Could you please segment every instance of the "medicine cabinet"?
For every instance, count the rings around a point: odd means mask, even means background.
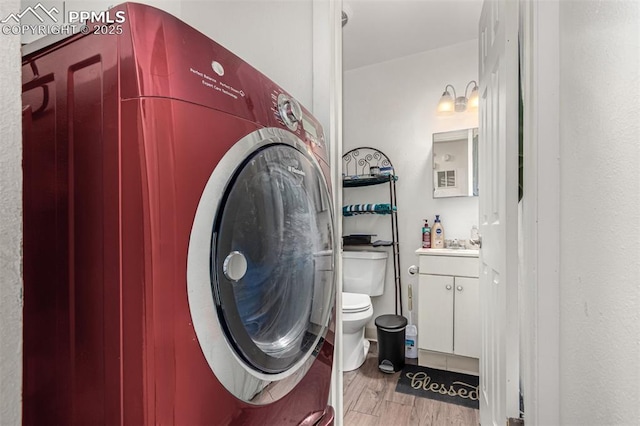
[[[433,198],[469,196],[478,196],[478,128],[466,129],[433,134],[432,154],[433,158]]]

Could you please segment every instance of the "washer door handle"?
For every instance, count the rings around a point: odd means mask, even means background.
[[[225,259],[223,263],[223,272],[226,278],[232,281],[236,282],[243,278],[247,271],[247,262],[245,256],[241,252],[237,251],[232,251]]]

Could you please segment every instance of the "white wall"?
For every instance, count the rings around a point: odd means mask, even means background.
[[[640,240],[640,25],[640,2],[617,1],[560,1],[560,260],[560,411],[562,424],[583,425],[640,425]]]
[[[389,157],[399,177],[397,184],[400,254],[404,309],[407,309],[407,284],[413,284],[415,303],[418,294],[417,277],[408,276],[407,267],[418,262],[414,251],[421,247],[421,228],[426,217],[432,225],[435,214],[440,214],[447,239],[468,239],[472,225],[478,222],[478,197],[462,197],[439,199],[432,199],[432,181],[431,142],[433,133],[477,127],[478,123],[477,113],[459,113],[445,117],[436,116],[436,107],[446,84],[452,84],[458,92],[463,92],[468,81],[477,80],[478,58],[477,41],[473,40],[445,48],[434,50],[344,72],[344,121],[343,152],[362,145],[379,149]],[[378,233],[378,239],[391,239],[390,222],[386,216],[361,216],[343,219],[344,234],[363,232]],[[367,202],[383,202],[388,195],[387,188],[383,186],[343,190],[344,204]],[[373,299],[375,316],[386,313],[393,313],[395,297],[392,260],[390,256],[387,268],[387,276],[384,295]],[[371,333],[375,327],[372,321],[367,327]],[[414,313],[413,320],[417,323],[418,314]]]
[[[252,65],[282,87],[309,109],[312,109],[313,36],[312,19],[313,13],[312,0],[295,1],[287,0],[218,0],[209,2],[194,0],[181,0],[181,9],[182,19],[200,31],[204,33]]]
[[[21,423],[22,344],[22,263],[21,259],[22,237],[22,194],[21,151],[20,74],[19,70],[20,54],[20,37],[2,35],[0,46],[0,235],[0,425],[17,425]],[[19,12],[19,1],[15,0],[0,1],[0,16],[4,17],[11,13]]]

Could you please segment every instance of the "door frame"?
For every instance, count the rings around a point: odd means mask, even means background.
[[[524,93],[524,192],[521,221],[522,252],[520,257],[522,296],[520,308],[521,376],[527,424],[560,425],[559,356],[559,226],[560,194],[558,186],[560,170],[559,159],[559,0],[538,1],[520,0],[520,31],[522,70]],[[318,73],[322,78],[313,80],[314,114],[327,127],[333,164],[341,151],[342,104],[341,53],[341,26],[328,24],[326,18],[338,22],[342,1],[330,2],[314,0],[314,44],[321,43],[320,49],[329,49],[334,64],[319,61],[325,53],[314,47],[314,76]],[[340,305],[337,297],[336,338],[331,403],[336,410],[336,425],[342,424],[342,381],[339,343],[341,334]],[[334,200],[338,206],[341,192],[336,180],[339,175],[333,172]],[[331,93],[328,111],[319,111],[317,107],[327,108],[319,100]],[[338,281],[338,297],[341,291],[341,280]],[[340,276],[339,264],[335,271]]]
[[[335,258],[334,273],[336,277],[336,284],[334,337],[334,351],[329,402],[335,411],[335,426],[343,425],[343,380],[342,339],[342,258],[341,254],[342,216],[342,73],[342,28],[341,24],[342,0],[312,0],[312,30],[313,50],[312,113],[323,124],[330,160],[335,222],[334,234],[339,240],[337,246],[340,253]]]
[[[23,216],[22,171],[22,142],[21,89],[20,35],[2,35],[3,42],[0,48],[0,79],[2,86],[0,101],[1,123],[3,134],[0,143],[1,154],[0,183],[3,207],[0,213],[0,262],[3,272],[0,278],[0,339],[1,343],[0,348],[0,378],[0,424],[22,424],[23,336],[22,308],[23,304],[22,243]],[[20,13],[20,2],[16,0],[0,1],[0,16],[5,17],[10,13]]]
[[[524,150],[524,188],[520,220],[520,324],[521,367],[520,371],[526,423],[533,425],[560,425],[559,333],[560,329],[559,287],[560,283],[560,244],[559,231],[560,193],[559,189],[560,175],[559,147],[560,143],[559,91],[560,87],[559,0],[536,1],[520,0],[520,21],[521,71],[523,92]]]

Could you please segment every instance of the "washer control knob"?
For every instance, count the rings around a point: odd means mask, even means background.
[[[300,106],[295,100],[290,98],[283,94],[278,95],[278,109],[280,116],[288,128],[294,131],[297,129],[298,124],[302,118],[302,111]]]
[[[301,109],[298,103],[293,100],[291,100],[284,103],[283,106],[284,115],[293,122],[299,122],[302,116]]]

